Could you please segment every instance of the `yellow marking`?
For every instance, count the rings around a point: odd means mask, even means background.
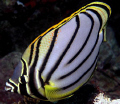
[[[106,25],[104,28],[104,41],[106,42],[107,41],[106,36]]]
[[[89,9],[89,6],[93,5],[91,4],[96,4],[105,5],[109,10],[111,15],[111,9],[106,3],[100,2],[92,2],[92,3],[85,5],[87,6],[82,7],[78,10],[72,14],[68,17],[59,22],[58,24],[54,25],[40,35],[33,41],[30,45],[34,43],[34,42],[38,40],[38,38],[40,38],[42,36],[47,35],[45,34],[49,32],[47,31],[51,31],[49,30],[53,29],[53,31],[57,29],[65,24],[69,21],[74,17],[80,13],[83,12],[85,12],[88,7]]]
[[[32,53],[32,59],[30,65],[31,67],[34,62],[34,58],[36,53],[36,51],[38,40],[34,43],[33,55]]]
[[[25,69],[24,70],[24,65],[22,61],[21,60],[22,65],[21,76],[22,76]],[[24,61],[26,65],[26,72],[28,72],[28,65],[25,59],[23,58],[22,58]]]
[[[27,49],[25,51],[22,57],[22,58],[26,60],[27,64],[29,62],[29,58],[31,49],[31,45],[29,45]]]
[[[46,97],[49,101],[53,102],[67,98],[73,96],[71,94],[74,92],[76,91],[65,92],[67,93],[61,93],[60,90],[63,90],[56,87],[48,85],[45,85],[45,91]]]
[[[107,7],[109,10],[111,15],[111,9],[107,4],[100,2],[93,2],[89,4],[88,4],[85,6],[81,8],[72,14],[68,17],[64,19],[60,22],[58,24],[54,25],[48,29],[36,38],[29,46],[26,50],[24,54],[23,53],[23,58],[26,59],[26,63],[27,62],[29,61],[30,51],[31,51],[30,48],[33,43],[37,44],[35,43],[37,43],[36,41],[42,36],[44,36],[43,40],[42,38],[42,43],[41,43],[39,48],[40,50],[40,54],[42,55],[38,55],[43,58],[48,50],[51,42],[53,38],[54,34],[54,31],[62,26],[72,19],[74,17],[80,13],[83,12],[87,11],[85,10],[89,8],[93,9],[97,9],[99,12],[99,13],[103,15],[103,14],[105,15],[104,19],[105,18],[107,14],[105,11],[105,13],[101,13],[100,10],[103,10],[99,7],[92,6],[92,4],[98,4],[103,5]],[[33,53],[32,62],[34,61],[35,51],[36,51],[35,49],[37,48],[35,48]],[[60,35],[58,34],[62,31],[60,30],[59,30],[57,35]],[[59,38],[56,38],[56,42],[54,43],[57,43],[57,39]],[[104,24],[104,21],[103,22]]]
[[[29,96],[31,93],[28,83],[26,83],[26,89]]]
[[[91,6],[87,8],[90,9],[88,8],[93,9],[99,13],[102,18],[103,24],[102,25],[102,29],[104,25],[105,25],[108,18],[107,12],[103,9],[99,7]]]
[[[104,41],[106,41],[106,22],[108,18],[107,12],[102,8],[94,6],[89,6],[91,7],[87,7],[93,9],[99,13],[102,19],[102,26],[100,32],[100,34],[103,30],[104,28],[104,35],[103,33],[104,37]],[[110,11],[110,13],[111,13],[111,12]]]
[[[82,85],[83,87],[83,83],[84,85],[89,79],[90,77],[91,79],[91,75],[88,79],[85,80],[87,81],[85,81],[78,86],[75,86],[77,87],[72,90],[64,93],[60,92],[62,91],[63,90],[57,87],[54,86],[56,85],[52,82],[50,82],[50,85],[45,85],[45,91],[46,97],[49,101],[53,102],[67,98],[72,96],[74,94],[71,94],[78,90]],[[61,91],[60,91],[60,90],[61,90]]]
[[[39,46],[40,51],[39,55],[39,59],[43,59],[46,54],[47,53],[52,41],[54,35],[54,31],[53,30],[51,31],[44,36],[44,38],[42,38],[40,48]]]
[[[14,84],[14,85],[18,87],[18,83],[17,85],[10,77],[9,81]]]
[[[43,39],[42,37],[41,43],[39,47],[40,52],[39,55],[39,62],[40,60],[42,64],[42,60],[45,56],[48,51],[49,48],[52,41],[54,35],[54,31],[62,26],[68,22],[74,17],[79,14],[79,13],[84,12],[89,8],[93,9],[97,9],[99,14],[102,15],[105,20],[103,21],[103,25],[105,25],[105,22],[107,18],[106,14],[107,15],[106,11],[102,9],[99,7],[91,6],[92,4],[96,4],[105,5],[109,10],[111,15],[111,10],[109,6],[107,4],[100,2],[93,2],[81,8],[77,11],[72,14],[68,17],[62,20],[62,21],[55,25],[51,27],[44,32],[35,39],[29,46],[26,50],[24,54],[23,53],[23,58],[26,63],[28,63],[30,55],[31,47],[31,46],[34,42],[35,44],[33,52],[32,60],[31,64],[33,63],[35,55],[36,48],[36,44],[37,44],[39,38],[43,36],[45,37]],[[50,85],[45,85],[45,93],[44,90],[41,88],[40,88],[37,90],[47,97],[49,101],[56,101],[61,99],[62,96],[62,98],[66,96],[71,96],[71,94],[80,88],[84,83],[88,81],[88,79],[86,79],[86,81],[81,84],[74,89],[68,92],[64,93],[61,94],[59,91],[60,89],[56,87],[54,83],[50,82]],[[36,98],[36,96],[32,95],[32,94],[29,87],[28,82],[26,85],[27,93],[32,97]],[[57,36],[56,40],[55,44],[56,43],[58,39],[58,35],[60,34],[61,30],[59,30]],[[29,75],[29,70],[27,65],[27,75]],[[104,26],[101,27],[104,28]],[[29,82],[29,77],[28,80]],[[89,7],[90,6],[92,7]],[[23,73],[23,70],[22,71]]]
[[[45,98],[45,90],[43,88],[39,87],[38,92],[44,96]]]

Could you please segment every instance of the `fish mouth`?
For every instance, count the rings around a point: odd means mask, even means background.
[[[5,86],[5,91],[11,92],[12,88],[9,86]]]
[[[6,82],[5,91],[11,92],[12,88],[8,82]]]

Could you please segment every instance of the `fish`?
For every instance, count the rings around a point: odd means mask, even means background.
[[[100,47],[101,43],[106,40],[105,30],[106,28],[107,21],[111,14],[111,7],[107,4],[103,2],[92,2],[81,8],[72,14],[68,17],[64,19],[60,22],[58,24],[54,25],[41,34],[28,46],[15,69],[13,75],[6,83],[5,87],[5,91],[13,92],[30,97],[41,100],[53,102],[61,100],[73,96],[75,92],[89,80],[93,74],[96,68],[97,61]]]

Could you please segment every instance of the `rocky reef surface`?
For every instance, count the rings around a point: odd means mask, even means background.
[[[17,94],[7,92],[9,93],[6,93],[4,89],[5,85],[5,82],[11,77],[15,67],[19,61],[21,57],[21,53],[19,52],[13,52],[11,53],[10,53],[2,58],[0,60],[0,104],[13,104],[14,102],[18,102],[22,97]]]

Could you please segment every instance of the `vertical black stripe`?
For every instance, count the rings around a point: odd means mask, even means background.
[[[21,84],[19,85],[20,89],[19,88],[20,92],[21,95],[25,95],[29,97],[30,97],[27,92],[26,88],[26,84]]]
[[[64,56],[67,52],[74,40],[76,36],[80,26],[80,23],[78,15],[74,18],[76,18],[76,23],[77,25],[74,33],[69,43],[60,57],[57,61],[55,65],[50,71],[47,76],[45,83],[48,83],[50,78],[51,78],[52,75],[59,65]]]
[[[92,69],[94,65],[97,66],[94,64],[96,64],[99,53],[99,49],[98,52],[94,61],[91,66],[90,66],[86,72],[84,72],[82,76],[81,76],[74,82],[69,85],[65,86],[66,87],[60,88],[60,89],[64,90],[74,85],[80,81],[91,69],[91,67]],[[96,69],[94,69],[90,77],[89,78],[91,77],[95,70]],[[86,83],[85,81],[84,85]],[[102,39],[103,41],[103,38]],[[101,40],[101,42],[102,42],[102,41]],[[95,68],[96,68],[97,67],[95,67]]]
[[[81,52],[87,43],[88,40],[91,34],[93,28],[94,22],[94,21],[95,20],[91,19],[91,28],[89,33],[85,41],[82,46],[79,50],[67,63],[68,64],[70,64]],[[86,14],[88,13],[83,12],[82,13],[86,15],[90,18],[92,18],[89,16],[91,15]]]
[[[79,77],[75,82],[71,83],[70,85],[68,85],[60,89],[63,89],[64,90],[74,85],[77,83],[93,68],[94,65],[96,66],[95,64],[96,64],[96,62],[98,57],[98,53],[94,61],[93,61],[92,65],[87,69],[87,71],[83,73],[82,76]],[[94,72],[94,69],[93,72]],[[84,84],[86,84],[84,83]],[[98,52],[99,53],[99,52]],[[91,74],[92,75],[92,74]],[[89,77],[90,78],[90,77]]]
[[[23,66],[23,70],[22,68],[23,72],[22,75],[27,75],[27,68],[26,63],[21,57],[21,60],[23,64],[22,63]]]
[[[67,74],[60,77],[59,80],[67,77],[73,73],[80,67],[84,64],[84,63],[90,56],[94,50],[98,41],[99,37],[99,32],[98,30],[97,38],[93,47],[91,50],[91,51],[86,57],[77,67]],[[91,19],[92,25],[89,33],[90,35],[93,29],[94,23],[93,21],[94,21],[92,16],[90,14],[86,13],[85,14],[89,15],[90,21]],[[101,26],[100,27],[101,29]],[[100,30],[100,29],[99,28],[99,30]]]
[[[102,24],[103,24],[101,15],[95,10],[91,9],[86,9],[92,12],[97,15],[98,18],[100,23],[100,27],[99,31],[100,31]]]
[[[35,69],[38,59],[39,55],[39,49],[40,43],[42,39],[42,38],[43,37],[39,38],[38,43],[37,41],[36,51],[33,64],[29,70],[30,71],[29,76],[29,83],[28,84],[33,95],[34,95],[42,99],[47,99],[41,95],[38,91],[35,86],[35,81],[34,77]],[[34,45],[35,45],[35,44],[34,43]]]
[[[21,82],[19,86],[20,90],[20,94],[28,96],[30,95],[27,94],[26,83],[24,79],[24,83],[21,84]],[[20,77],[22,82],[22,78],[24,78],[24,75],[27,75],[27,69],[26,62],[21,58],[23,69],[22,68],[23,72],[21,76]]]
[[[57,37],[58,29],[56,29],[54,33],[54,35],[49,49],[46,55],[42,65],[41,66],[39,73],[39,78],[41,81],[42,77],[41,79],[41,74],[45,68],[46,65],[48,61],[50,54],[52,51],[55,44],[55,41]],[[42,87],[43,87],[43,86],[42,85]]]
[[[30,53],[30,55],[28,65],[29,66],[32,60],[33,53],[34,45],[33,43],[31,46]]]
[[[96,6],[103,9],[107,12],[109,18],[110,14],[110,11],[108,7],[107,9],[107,6],[100,4],[93,4],[89,6]]]

